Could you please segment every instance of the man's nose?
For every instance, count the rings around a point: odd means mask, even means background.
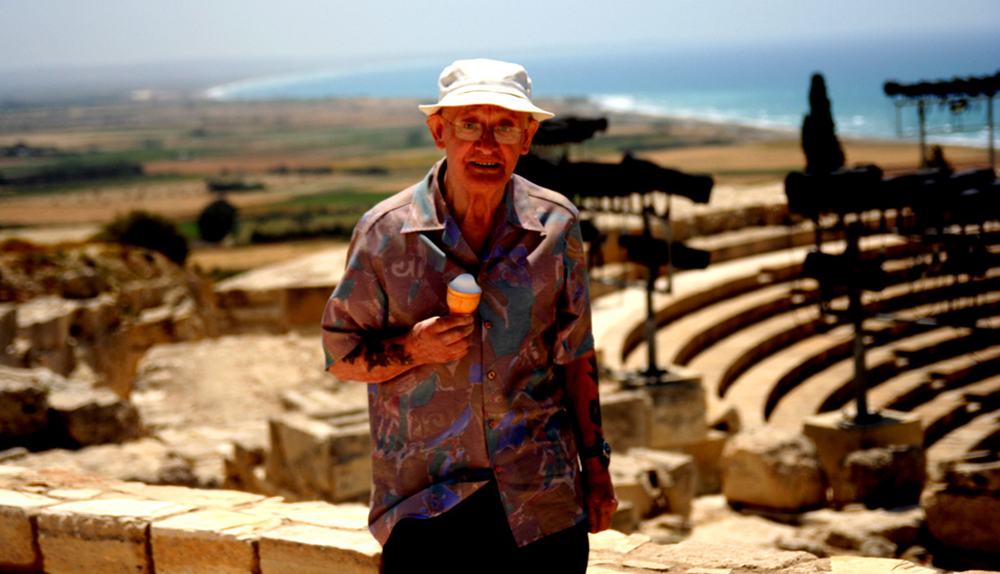
[[[477,145],[485,149],[491,149],[497,146],[497,143],[495,137],[495,128],[492,126],[484,126],[482,133],[477,141]]]

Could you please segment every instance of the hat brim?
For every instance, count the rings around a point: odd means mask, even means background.
[[[495,91],[478,90],[480,91],[469,91],[449,94],[436,104],[417,106],[420,110],[428,116],[435,114],[443,107],[457,107],[477,105],[493,105],[514,111],[530,113],[535,120],[541,121],[552,118],[554,114],[537,107],[528,100],[522,97]]]

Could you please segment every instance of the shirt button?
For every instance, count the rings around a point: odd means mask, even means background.
[[[484,327],[488,330],[492,328],[492,324],[489,320],[484,323]]]
[[[491,380],[495,379],[496,375],[497,374],[493,371],[489,371],[491,372],[488,372],[487,377],[490,381]]]

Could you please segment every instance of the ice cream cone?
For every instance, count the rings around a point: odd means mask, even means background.
[[[475,282],[474,278],[469,274],[462,274],[454,279],[449,285],[447,291],[447,303],[452,314],[470,314],[477,309],[481,296],[481,290]]]

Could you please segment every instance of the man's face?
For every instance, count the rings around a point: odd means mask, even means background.
[[[440,113],[428,117],[427,122],[438,148],[446,151],[448,170],[446,176],[449,185],[457,185],[472,194],[490,194],[501,192],[511,177],[520,156],[527,153],[532,139],[538,127],[538,122],[524,112],[517,112],[491,105],[478,105],[453,108],[443,108]],[[500,143],[495,140],[494,129],[498,126],[514,127],[524,130],[522,137],[515,143]],[[482,133],[476,141],[470,141],[459,138],[455,131],[455,124],[468,123],[483,125]]]

